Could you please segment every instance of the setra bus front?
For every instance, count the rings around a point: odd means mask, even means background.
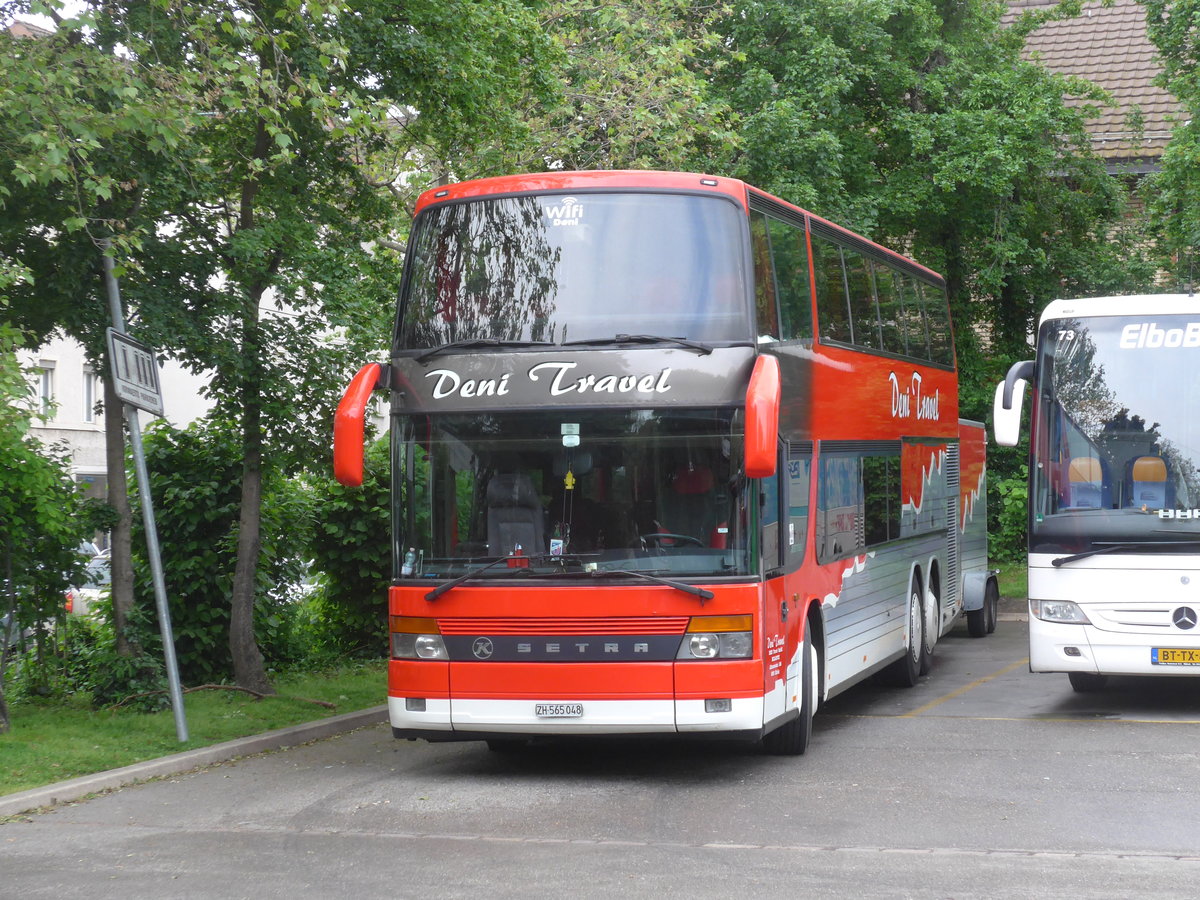
[[[410,242],[391,363],[363,368],[339,411],[338,477],[352,483],[361,459],[362,413],[370,390],[385,387],[391,396],[395,581],[389,591],[389,709],[395,735],[435,740],[508,739],[571,734],[689,734],[756,739],[795,715],[801,625],[765,602],[759,547],[765,530],[779,527],[758,480],[776,472],[780,372],[774,357],[758,355],[744,186],[723,179],[651,173],[570,173],[466,183],[423,195]]]

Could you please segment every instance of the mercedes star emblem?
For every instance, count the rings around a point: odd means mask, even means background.
[[[1195,611],[1188,607],[1179,607],[1172,613],[1172,620],[1175,626],[1180,629],[1187,630],[1194,628],[1197,624],[1197,615]]]

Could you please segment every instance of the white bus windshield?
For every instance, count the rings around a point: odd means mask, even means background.
[[[753,338],[745,214],[726,198],[645,192],[549,194],[466,201],[433,208],[419,218],[409,262],[396,350],[428,349],[453,342],[478,340],[562,343],[612,339],[617,333],[666,336],[709,342],[747,342]]]
[[[1140,551],[1170,551],[1173,545],[1200,537],[1200,320],[1200,315],[1095,316],[1045,321],[1039,337],[1038,392],[1033,441],[1034,468],[1030,551],[1079,553],[1116,543],[1136,543]]]

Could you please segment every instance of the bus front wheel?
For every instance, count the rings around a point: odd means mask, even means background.
[[[811,738],[813,716],[818,705],[819,669],[816,648],[807,629],[802,648],[801,704],[798,717],[762,737],[762,746],[769,753],[776,755],[804,755]]]
[[[1075,692],[1086,693],[1095,692],[1101,690],[1106,686],[1108,679],[1107,675],[1082,672],[1070,672],[1068,675],[1070,683]]]

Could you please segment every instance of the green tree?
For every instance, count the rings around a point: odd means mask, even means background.
[[[99,136],[84,158],[67,153],[64,171],[42,166],[30,150],[24,187],[49,211],[32,217],[14,194],[6,203],[16,253],[33,247],[52,272],[76,231],[125,237],[114,249],[140,336],[200,371],[215,372],[210,388],[219,414],[236,424],[240,442],[238,562],[232,585],[229,640],[236,681],[257,690],[270,690],[254,630],[254,598],[261,551],[264,483],[328,455],[328,422],[345,372],[383,345],[398,277],[397,260],[384,246],[398,215],[391,202],[395,182],[413,156],[450,159],[450,143],[462,134],[502,137],[510,123],[496,112],[510,95],[536,95],[537,56],[543,43],[531,10],[517,1],[394,4],[377,0],[103,3],[93,0],[85,20],[64,23],[65,36],[48,44],[42,68],[58,72],[69,48],[87,48],[80,70],[95,65],[97,91],[109,90],[112,99],[78,96],[24,127],[56,135],[56,115],[75,122],[95,113]],[[143,90],[102,69],[113,57],[172,102],[160,112],[174,142],[153,133],[143,136]],[[67,275],[54,299],[103,310],[95,262],[63,267]],[[89,182],[86,168],[103,158],[119,173],[84,197],[70,217],[60,213]],[[105,192],[128,203],[122,217],[107,213]],[[29,73],[24,83],[44,95],[56,93]],[[160,165],[140,178],[135,167],[149,156]],[[20,144],[22,124],[0,129]],[[482,30],[458,31],[460,25],[480,25]],[[25,100],[15,89],[12,107]],[[90,246],[75,255],[86,261]]]
[[[1196,282],[1197,250],[1200,245],[1200,91],[1197,75],[1200,64],[1200,4],[1194,0],[1143,0],[1147,13],[1147,35],[1157,48],[1163,69],[1156,82],[1175,96],[1183,107],[1162,157],[1160,172],[1148,179],[1147,189],[1155,221],[1159,224],[1161,251],[1160,265],[1175,276],[1176,283],[1191,288]]]
[[[34,276],[11,289],[11,315],[37,344],[58,328],[84,345],[95,371],[106,374],[103,346],[104,327],[110,323],[102,281],[100,245],[109,241],[118,257],[128,260],[146,234],[154,234],[158,210],[181,204],[189,166],[186,137],[201,115],[194,84],[165,68],[140,64],[140,42],[131,34],[121,41],[132,53],[120,56],[115,52],[116,36],[87,5],[78,18],[63,18],[60,3],[36,4],[36,10],[50,14],[60,26],[51,37],[15,39],[6,28],[12,15],[30,10],[30,2],[6,0],[0,4],[0,51],[5,73],[0,92],[0,256],[20,260]],[[131,519],[126,491],[121,408],[106,377],[105,398],[109,501],[116,513],[112,526],[114,623],[120,652],[129,654],[125,621],[134,601],[130,552]]]
[[[6,625],[0,628],[0,734],[11,727],[4,691],[4,678],[12,650],[12,640],[26,628],[34,628],[39,661],[43,660],[47,631],[42,627],[45,622],[62,618],[64,594],[68,586],[77,579],[82,563],[76,552],[84,530],[78,517],[79,501],[67,465],[27,433],[32,416],[28,403],[29,391],[16,356],[22,333],[0,320],[0,473],[0,519],[4,524],[0,545],[0,612]],[[18,264],[0,262],[0,310],[7,306],[6,291],[29,276]]]
[[[743,0],[723,23],[725,42],[742,60],[725,68],[716,83],[740,119],[744,141],[729,163],[734,172],[784,197],[917,258],[946,276],[956,327],[967,415],[984,416],[997,365],[1024,351],[1025,337],[1042,304],[1063,292],[1088,293],[1096,284],[1113,291],[1139,289],[1152,277],[1149,264],[1130,265],[1130,243],[1117,247],[1108,239],[1126,211],[1124,192],[1092,153],[1084,126],[1088,114],[1107,99],[1088,83],[1056,76],[1020,56],[1026,34],[1043,21],[1076,12],[1077,2],[1025,14],[1007,28],[1000,24],[1007,5],[997,0],[832,0],[824,1]],[[989,365],[979,346],[981,332],[990,336]]]

